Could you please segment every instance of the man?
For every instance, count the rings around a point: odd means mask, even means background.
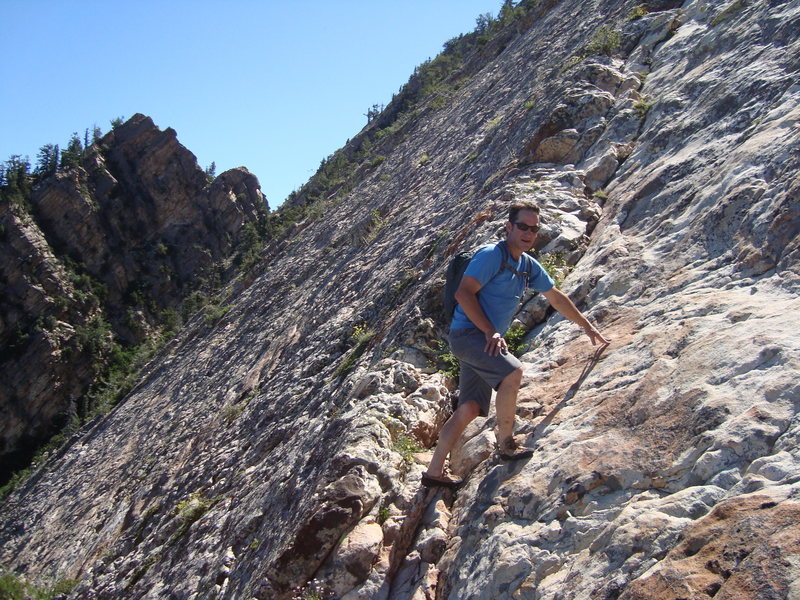
[[[488,415],[492,389],[496,390],[496,407],[498,452],[503,460],[516,460],[531,456],[534,451],[522,447],[513,436],[517,397],[523,374],[521,362],[509,352],[503,335],[508,330],[527,284],[539,291],[557,311],[583,328],[593,343],[609,343],[575,306],[569,298],[554,286],[554,282],[538,262],[522,255],[534,247],[539,229],[539,208],[531,202],[517,202],[510,207],[505,242],[487,245],[477,250],[465,271],[455,297],[458,303],[451,324],[449,339],[451,350],[460,362],[459,405],[440,432],[438,444],[422,483],[427,486],[457,487],[462,481],[444,475],[444,461],[466,427],[475,417]],[[533,264],[528,278],[528,260]]]

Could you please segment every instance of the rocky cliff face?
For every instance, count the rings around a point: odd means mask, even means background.
[[[34,579],[76,578],[75,598],[291,598],[323,587],[337,598],[498,598],[563,599],[794,598],[800,591],[798,515],[800,486],[797,292],[800,287],[798,189],[800,2],[652,2],[646,15],[632,20],[628,4],[567,1],[539,3],[504,47],[458,89],[408,120],[383,160],[374,162],[346,197],[328,201],[321,219],[306,221],[264,253],[259,276],[231,290],[230,311],[214,326],[196,318],[149,369],[123,404],[75,437],[2,506],[0,559],[6,568]],[[533,198],[543,205],[542,251],[575,266],[562,286],[613,341],[604,351],[592,347],[574,327],[531,298],[519,316],[532,329],[517,424],[537,453],[524,464],[503,464],[492,455],[494,415],[471,424],[450,465],[468,481],[458,493],[426,491],[418,485],[426,454],[450,408],[452,381],[437,370],[438,296],[448,255],[494,237],[513,198]],[[610,57],[597,54],[612,32]]]
[[[3,298],[0,307],[0,330],[4,347],[0,384],[2,477],[23,463],[33,449],[77,413],[86,411],[84,396],[109,359],[114,339],[128,346],[145,341],[164,320],[164,311],[177,309],[200,276],[207,275],[215,263],[230,255],[243,225],[267,211],[256,178],[244,169],[229,170],[210,184],[192,153],[180,145],[173,130],[160,131],[149,118],[138,114],[99,140],[86,154],[80,166],[50,177],[35,187],[28,206],[5,203],[0,207]]]

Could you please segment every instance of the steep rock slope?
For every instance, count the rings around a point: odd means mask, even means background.
[[[76,437],[2,507],[0,560],[7,568],[34,578],[79,578],[73,598],[286,598],[314,577],[339,598],[786,598],[798,594],[798,465],[798,232],[798,151],[800,2],[653,2],[642,19],[627,20],[630,4],[568,1],[539,4],[527,27],[444,104],[421,111],[389,154],[343,199],[266,250],[261,275],[231,290],[230,311],[214,326],[197,318],[147,372],[131,395],[111,414]],[[435,370],[438,290],[448,253],[494,237],[511,198],[532,197],[544,207],[543,251],[561,250],[575,266],[563,286],[614,342],[601,352],[531,298],[520,316],[533,330],[517,424],[537,453],[525,464],[507,465],[492,457],[492,415],[471,425],[451,465],[469,480],[456,494],[421,490],[414,445],[430,446],[449,409],[451,382]],[[620,30],[619,45],[609,58],[589,49],[602,25]]]
[[[0,385],[2,479],[30,458],[30,453],[75,414],[88,412],[84,396],[108,361],[113,339],[130,346],[146,340],[163,321],[164,310],[176,310],[200,275],[207,275],[214,263],[231,254],[243,224],[254,221],[267,210],[256,178],[244,169],[229,170],[210,183],[191,152],[178,142],[174,130],[160,131],[148,116],[136,115],[101,138],[86,152],[81,165],[49,177],[33,188],[28,206],[5,203],[0,207],[3,297],[0,303],[0,334],[3,340]]]

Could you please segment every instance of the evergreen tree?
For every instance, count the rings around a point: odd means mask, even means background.
[[[30,163],[27,157],[23,158],[19,155],[11,155],[4,165],[4,182],[0,190],[0,196],[1,200],[15,203],[23,201],[29,197],[31,188],[30,173]]]
[[[512,0],[504,0],[503,4],[499,13],[498,18],[500,22],[503,26],[507,25],[512,22],[513,22],[516,17],[517,13],[516,8]]]
[[[384,105],[374,104],[367,112],[365,115],[369,122],[370,122],[379,116],[385,107]]]
[[[47,176],[55,173],[58,165],[58,156],[59,150],[58,145],[50,144],[46,144],[39,149],[36,166],[34,172],[37,176]]]
[[[67,169],[73,167],[78,166],[83,154],[83,147],[76,131],[74,132],[66,149],[62,152],[60,164],[60,169]]]
[[[102,136],[102,130],[95,124],[93,127],[92,142],[93,144],[97,142]]]
[[[479,15],[476,19],[476,24],[475,33],[482,34],[488,31],[494,21],[494,19],[491,13],[486,13]]]
[[[212,161],[212,163],[206,168],[205,173],[207,176],[209,180],[213,180],[215,178],[216,174],[215,175],[216,169],[216,165],[214,161]]]

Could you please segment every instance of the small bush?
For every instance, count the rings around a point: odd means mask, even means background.
[[[16,575],[8,573],[3,573],[0,577],[0,598],[7,600],[50,600],[56,597],[69,594],[78,583],[78,580],[66,579],[62,579],[57,581],[50,585],[42,586],[37,586],[24,581]]]
[[[184,500],[178,503],[175,509],[181,524],[173,537],[173,541],[181,536],[188,530],[191,525],[197,521],[211,509],[215,503],[213,499],[204,498],[199,492],[195,492]]]
[[[575,55],[566,60],[564,64],[560,69],[560,73],[564,73],[574,67],[578,64],[585,58],[584,55]]]
[[[645,97],[644,97],[634,103],[633,108],[640,120],[644,120],[646,118],[649,111],[653,105],[652,101]]]
[[[369,166],[373,168],[378,166],[383,163],[386,159],[386,157],[382,155],[377,155],[370,161]]]
[[[460,373],[460,365],[458,360],[452,353],[449,348],[449,346],[445,341],[441,340],[438,343],[438,347],[436,350],[439,366],[438,370],[450,377],[455,378],[459,377]]]
[[[628,20],[636,20],[641,18],[645,16],[648,12],[646,5],[638,5],[634,7],[629,11],[628,16]]]
[[[390,514],[388,507],[382,507],[379,509],[378,516],[378,520],[379,524],[383,524],[389,518]]]
[[[605,26],[598,29],[593,35],[586,49],[586,55],[605,55],[612,56],[619,48],[621,44],[621,32],[609,26]]]
[[[555,252],[546,255],[541,259],[539,261],[541,265],[555,281],[556,287],[559,287],[567,275],[575,268],[566,264],[566,260],[562,252]]]
[[[402,456],[404,462],[409,463],[413,461],[413,455],[423,451],[423,450],[416,441],[412,437],[405,435],[401,435],[393,442],[393,450]]]
[[[209,304],[204,307],[204,320],[207,326],[212,326],[215,324],[225,316],[231,307],[219,304],[219,300],[215,298],[215,301]]]
[[[507,331],[504,337],[506,341],[509,351],[514,355],[518,357],[528,349],[529,344],[525,344],[523,340],[528,331],[522,326],[518,324],[515,324]]]
[[[375,335],[375,331],[363,324],[359,324],[354,327],[350,335],[350,341],[352,345],[352,350],[337,369],[334,375],[339,378],[346,375],[354,368],[357,361],[366,351],[371,341]]]
[[[503,119],[503,115],[499,115],[488,122],[486,126],[486,131],[490,131],[494,129],[501,123]]]

